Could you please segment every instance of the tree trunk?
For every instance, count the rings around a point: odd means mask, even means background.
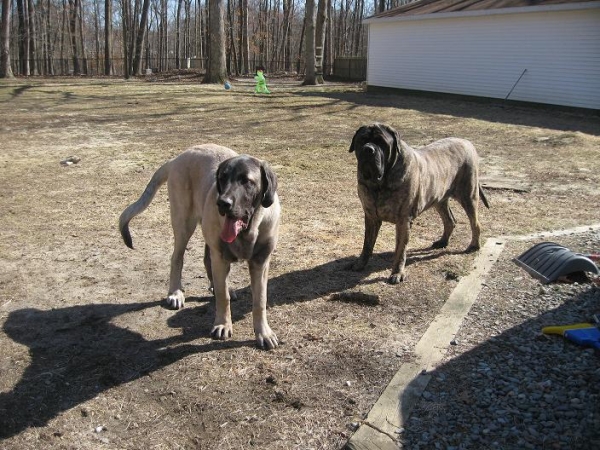
[[[104,48],[104,73],[107,77],[113,74],[112,53],[112,0],[105,0],[105,19],[104,23],[105,25]]]
[[[319,0],[318,7],[318,12],[316,22],[316,32],[315,36],[316,44],[316,79],[318,84],[324,84],[323,73],[323,65],[325,50],[327,23],[327,16],[328,12],[327,8],[328,0]]]
[[[78,0],[79,5],[78,24],[79,33],[81,46],[82,66],[82,71],[84,75],[88,75],[88,65],[85,35],[84,37],[83,20],[84,12],[83,5],[80,0]]]
[[[228,0],[227,6],[227,10],[229,26],[229,53],[228,51],[229,56],[227,60],[228,62],[228,73],[233,73],[238,76],[239,72],[239,68],[237,63],[237,59],[236,42],[234,34],[234,0]]]
[[[306,10],[305,43],[305,77],[302,85],[317,85],[316,73],[315,38],[315,25],[316,19],[315,0],[306,0]]]
[[[224,21],[225,13],[224,0],[209,0],[209,52],[207,72],[203,82],[206,83],[222,83],[227,79],[225,46],[226,42],[225,36]]]
[[[122,24],[123,64],[124,78],[129,79],[131,75],[130,55],[128,41],[129,43],[129,37],[130,31],[129,27],[130,19],[130,13],[131,5],[129,0],[122,0]]]
[[[302,52],[304,37],[305,37],[305,33],[307,21],[307,17],[305,16],[303,23],[302,29],[300,35],[300,40],[298,48],[298,55],[296,63],[296,71],[299,76],[301,69]]]
[[[176,69],[181,69],[180,52],[181,54],[181,28],[180,24],[181,20],[181,8],[183,0],[178,0],[177,5],[176,13],[175,30],[175,65]]]
[[[26,10],[27,6],[26,0],[16,0],[18,20],[18,28],[19,66],[19,73],[25,76],[29,76],[30,72],[29,63],[29,36],[28,15]]]
[[[10,48],[10,24],[11,0],[2,0],[2,14],[0,26],[0,78],[15,78],[11,67]]]
[[[249,46],[248,23],[248,0],[241,0],[242,4],[241,31],[241,38],[242,42],[240,51],[242,55],[243,65],[242,73],[248,74],[250,73],[249,60]]]
[[[150,0],[144,0],[141,13],[140,24],[137,33],[135,44],[135,54],[133,64],[133,68],[134,74],[141,75],[141,70],[142,54],[143,44],[147,26],[149,6],[150,6]]]
[[[36,42],[37,38],[36,15],[35,8],[34,4],[32,0],[27,0],[27,8],[29,31],[29,51],[30,69],[31,75],[39,75],[38,65],[40,65],[37,59],[38,58],[38,54]]]
[[[282,28],[281,47],[280,54],[283,61],[283,70],[289,73],[290,69],[290,56],[288,46],[289,39],[291,32],[291,25],[290,16],[292,4],[292,0],[283,0],[283,19]]]
[[[77,21],[79,6],[79,0],[69,0],[70,13],[69,16],[69,33],[71,45],[72,52],[73,68],[73,75],[80,75],[81,71],[78,48],[77,43]]]

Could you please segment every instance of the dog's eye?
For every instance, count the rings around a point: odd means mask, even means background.
[[[238,178],[238,182],[243,185],[247,184],[250,180],[246,176],[242,175]]]

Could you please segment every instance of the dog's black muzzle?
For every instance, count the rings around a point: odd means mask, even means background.
[[[359,159],[359,169],[365,181],[369,181],[378,183],[382,181],[384,174],[383,151],[373,144],[369,143],[363,146],[361,152],[361,156]]]

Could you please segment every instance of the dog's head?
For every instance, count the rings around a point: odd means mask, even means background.
[[[240,155],[223,161],[219,166],[216,173],[216,185],[218,194],[217,203],[219,214],[226,217],[221,237],[225,242],[233,242],[240,231],[246,229],[256,209],[260,206],[267,208],[271,206],[275,200],[277,185],[277,180],[276,176],[267,163],[247,155]]]
[[[356,132],[352,140],[349,151],[355,153],[358,164],[358,175],[365,181],[372,183],[381,183],[386,172],[396,163],[399,153],[400,137],[397,131],[391,127],[383,124],[377,123],[360,127]]]

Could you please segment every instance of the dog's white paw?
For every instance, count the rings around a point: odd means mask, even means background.
[[[401,282],[406,281],[407,277],[405,272],[404,271],[399,273],[390,275],[388,279],[388,283],[392,285],[398,284]]]
[[[166,300],[169,307],[173,308],[174,309],[178,309],[182,308],[185,304],[185,297],[184,293],[180,290],[178,290],[174,292],[170,294],[169,294]]]
[[[275,333],[271,329],[268,325],[261,327],[261,331],[255,331],[256,341],[258,347],[262,349],[270,350],[275,348],[279,345],[279,341]]]
[[[232,326],[229,322],[224,324],[215,324],[211,331],[211,337],[220,340],[224,340],[232,337]]]

